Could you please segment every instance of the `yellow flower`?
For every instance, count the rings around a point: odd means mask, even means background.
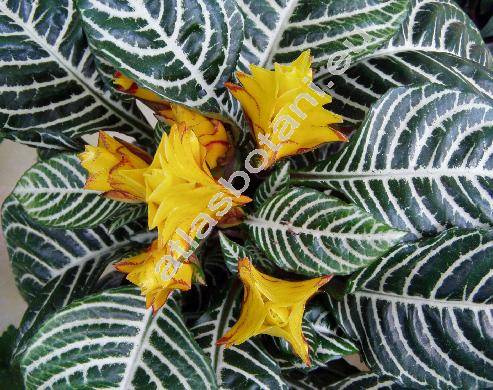
[[[237,76],[242,86],[226,83],[233,96],[240,101],[244,111],[250,122],[254,136],[260,149],[264,150],[267,156],[267,162],[263,162],[266,167],[270,166],[281,158],[308,151],[324,143],[336,141],[347,141],[347,137],[331,126],[342,121],[342,117],[327,110],[323,106],[331,102],[331,97],[322,91],[312,88],[313,74],[312,75],[310,52],[305,50],[292,64],[285,66],[276,64],[273,71],[253,65],[250,66],[251,76],[237,71]]]
[[[185,123],[187,128],[194,132],[202,145],[206,148],[207,152],[206,161],[211,169],[226,163],[232,151],[231,144],[228,134],[222,122],[218,120],[206,117],[181,105],[166,101],[153,92],[144,88],[140,87],[132,80],[125,76],[120,72],[115,72],[114,78],[114,82],[118,90],[132,95],[147,102],[163,119],[167,124],[171,126],[175,124]]]
[[[160,103],[164,102],[163,99],[153,92],[147,89],[139,87],[133,80],[127,77],[120,72],[116,71],[113,77],[113,82],[117,90],[121,92],[129,94],[134,96],[142,100],[155,103]]]
[[[193,240],[207,228],[212,227],[234,207],[247,203],[252,200],[245,196],[236,197],[230,190],[215,181],[206,162],[206,148],[202,146],[194,132],[188,131],[184,124],[172,125],[169,135],[164,134],[153,161],[144,175],[146,187],[146,201],[148,205],[148,220],[150,229],[158,227],[159,246],[163,247],[171,240],[180,243],[181,248],[187,250],[191,246],[189,240],[184,239],[179,230],[185,233]],[[227,203],[231,206],[228,210]]]
[[[243,304],[240,316],[236,323],[216,344],[225,346],[238,345],[257,334],[266,334],[277,337],[281,337],[288,341],[294,351],[303,361],[306,365],[310,365],[309,352],[309,347],[302,333],[302,321],[306,302],[319,288],[330,280],[331,276],[326,276],[303,281],[287,281],[266,275],[258,271],[246,257],[238,262],[239,275],[244,285],[244,293]]]
[[[88,171],[89,175],[84,188],[88,190],[102,191],[104,196],[114,199],[127,202],[143,202],[145,199],[145,186],[143,173],[153,158],[140,148],[121,140],[116,140],[103,131],[99,131],[98,147],[87,145],[84,152],[79,154],[79,158],[83,167]]]
[[[146,296],[146,308],[153,307],[153,313],[163,306],[171,292],[176,289],[184,291],[191,289],[194,266],[191,262],[181,262],[172,263],[166,259],[166,255],[170,253],[165,249],[159,249],[156,241],[154,241],[147,251],[136,256],[121,261],[114,265],[116,269],[127,274],[127,280],[140,287],[142,294]],[[178,265],[178,269],[174,268]]]
[[[158,111],[167,124],[171,125],[185,123],[188,129],[192,130],[198,138],[200,143],[207,149],[206,161],[212,170],[219,165],[223,165],[227,160],[228,152],[232,150],[230,141],[226,130],[223,124],[218,120],[205,117],[199,113],[188,109],[181,105],[170,103],[170,109]]]

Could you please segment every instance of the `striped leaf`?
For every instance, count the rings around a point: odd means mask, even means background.
[[[85,190],[84,185],[87,178],[87,172],[81,165],[76,155],[70,154],[61,154],[35,164],[22,175],[14,190],[13,194],[30,217],[40,224],[46,226],[66,228],[83,228],[94,227],[111,218],[118,215],[132,207],[125,203],[103,197],[100,192]]]
[[[212,237],[207,239],[205,243],[199,247],[195,253],[197,255],[205,277],[205,285],[197,283],[192,284],[192,289],[183,294],[182,304],[182,308],[187,324],[194,324],[199,317],[210,307],[214,300],[214,296],[221,290],[228,281],[230,275],[228,271],[222,255],[218,239]]]
[[[58,153],[66,151],[79,152],[84,150],[84,144],[83,140],[77,137],[71,137],[55,131],[38,130],[36,131],[20,131],[9,133],[9,139],[25,145],[37,148],[38,153],[41,152],[47,153],[49,152]]]
[[[337,0],[324,0],[315,2],[310,0],[238,0],[237,3],[244,16],[245,22],[245,36],[239,64],[240,68],[246,69],[250,63],[267,66],[277,62],[283,63],[291,61],[306,49],[310,49],[316,66],[323,65],[330,61],[336,65],[341,58],[355,59],[372,51],[392,37],[405,13],[409,0],[355,0],[350,2]]]
[[[49,319],[33,338],[21,362],[22,369],[27,389],[58,388],[192,388],[210,389],[215,388],[215,379],[208,360],[204,355],[186,328],[176,301],[173,297],[156,315],[152,315],[152,309],[146,310],[144,299],[135,287],[123,287],[87,297],[72,304]]]
[[[109,229],[110,233],[114,232],[121,227],[137,220],[146,219],[147,215],[147,204],[136,204],[134,205],[129,205],[125,208],[116,216],[111,218],[111,224]]]
[[[475,94],[434,85],[398,88],[390,91],[372,109],[361,129],[351,140],[348,146],[335,156],[312,167],[293,174],[294,180],[305,184],[316,183],[324,187],[340,191],[353,202],[392,226],[410,231],[417,236],[439,232],[450,226],[469,227],[485,227],[493,224],[493,103]]]
[[[240,314],[241,290],[238,286],[231,287],[231,283],[220,297],[217,303],[198,320],[192,331],[198,343],[210,359],[219,386],[226,389],[249,388],[288,389],[281,377],[280,369],[275,361],[265,350],[258,337],[247,340],[243,344],[225,349],[224,345],[217,346],[216,343],[236,321]]]
[[[219,232],[220,241],[221,249],[225,262],[227,268],[230,273],[235,274],[238,272],[238,260],[244,258],[248,256],[244,247],[231,240],[225,235],[221,232]]]
[[[254,241],[269,257],[277,265],[282,269],[308,275],[337,274],[348,274],[377,260],[407,234],[379,222],[359,208],[311,189],[294,188],[284,190],[266,203],[256,214],[248,216],[245,222]]]
[[[288,161],[278,166],[258,187],[253,198],[253,203],[256,208],[260,207],[268,200],[278,193],[282,189],[287,186],[290,178],[289,174],[290,166],[289,160]]]
[[[403,385],[416,388],[490,388],[493,384],[493,305],[491,301],[493,286],[493,235],[491,231],[451,229],[433,238],[400,245],[382,259],[356,275],[352,281],[352,293],[346,295],[343,301],[332,301],[338,318],[346,334],[358,341],[371,368],[378,372],[395,378]]]
[[[316,84],[330,93],[334,98],[331,110],[343,115],[347,122],[356,125],[362,121],[371,104],[391,88],[414,84],[434,83],[474,90],[478,94],[493,96],[493,79],[489,69],[492,65],[492,58],[477,29],[456,3],[451,0],[436,1],[420,0],[412,0],[407,16],[394,36],[389,42],[363,59],[352,62],[350,68],[342,74],[336,75],[328,69],[322,69],[315,75]]]
[[[303,390],[312,390],[327,389],[330,384],[337,382],[351,375],[354,375],[360,371],[348,363],[343,358],[330,362],[324,367],[320,367],[308,372],[307,371],[295,370],[283,371],[283,378],[289,385],[290,389]],[[359,388],[356,390],[360,390],[363,388]]]
[[[404,390],[406,387],[396,384],[392,378],[373,373],[360,373],[362,374],[355,375],[334,383],[327,387],[327,389],[332,390],[358,390],[362,389],[387,390]]]
[[[0,0],[0,128],[5,136],[29,144],[36,143],[42,133],[47,130],[71,137],[94,132],[102,128],[121,131],[136,137],[141,144],[151,142],[151,130],[145,122],[133,115],[131,107],[113,99],[104,89],[82,31],[80,22],[72,0],[50,0],[44,1]],[[50,147],[50,139],[44,139],[44,147]]]
[[[289,158],[291,170],[296,170],[311,166],[316,163],[325,160],[345,147],[346,143],[339,142],[329,143],[330,144],[323,145],[313,150],[300,154],[294,156]]]
[[[13,271],[17,286],[22,295],[28,302],[32,302],[40,293],[43,287],[52,280],[64,274],[74,266],[78,266],[79,278],[87,274],[95,275],[109,263],[128,250],[149,243],[155,236],[155,232],[148,232],[145,224],[133,223],[123,227],[110,234],[108,224],[89,229],[65,230],[40,226],[30,219],[14,197],[10,196],[5,201],[2,208],[2,226]],[[77,281],[78,277],[74,277],[73,282]]]
[[[317,344],[311,344],[314,351],[314,356],[318,365],[323,365],[342,356],[354,354],[358,352],[358,348],[354,343],[339,332],[338,326],[332,313],[329,309],[328,298],[328,294],[320,294],[313,299],[305,313],[304,318],[309,325],[314,335],[317,339]]]
[[[145,3],[134,0],[115,1],[83,0],[78,3],[85,29],[91,44],[98,56],[109,62],[112,66],[164,98],[211,113],[221,113],[225,115],[236,110],[236,105],[225,91],[223,83],[230,78],[238,57],[243,33],[241,16],[233,0],[194,0],[186,3],[176,0],[152,0]]]
[[[268,259],[266,255],[250,241],[246,241],[244,245],[241,245],[231,240],[221,232],[219,232],[221,251],[228,271],[234,275],[238,273],[238,260],[247,257],[255,265],[253,266],[260,268],[263,272],[275,273],[279,270],[272,261]]]
[[[105,265],[116,258],[112,256],[109,261],[102,262],[95,267],[75,265],[53,278],[37,293],[35,298],[30,304],[21,321],[15,349],[16,359],[21,357],[24,353],[29,341],[38,330],[53,313],[66,306],[73,301],[82,297],[91,292],[103,271]],[[118,259],[126,257],[125,253],[120,251]]]

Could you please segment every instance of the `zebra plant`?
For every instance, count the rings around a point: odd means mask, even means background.
[[[48,0],[42,1],[0,0],[0,138],[37,148],[39,160],[25,172],[2,205],[2,227],[17,288],[29,306],[17,328],[9,327],[0,339],[0,380],[9,388],[205,388],[316,389],[492,388],[493,376],[493,58],[483,37],[491,39],[491,1],[413,0],[148,0]],[[99,132],[98,146],[89,145],[87,135]]]

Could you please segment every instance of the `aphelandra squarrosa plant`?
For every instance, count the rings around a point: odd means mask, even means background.
[[[18,328],[9,328],[0,339],[0,381],[10,389],[84,388],[195,389],[287,389],[448,388],[481,389],[493,387],[493,77],[491,53],[474,25],[456,2],[419,0],[319,1],[152,0],[31,2],[0,1],[0,136],[38,149],[38,162],[25,172],[2,206],[2,226],[16,283],[29,306]]]

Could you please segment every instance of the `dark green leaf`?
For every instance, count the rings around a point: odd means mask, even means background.
[[[210,363],[187,330],[174,297],[169,299],[165,306],[153,316],[152,309],[146,310],[144,299],[136,287],[123,287],[87,297],[75,302],[56,314],[46,322],[33,338],[21,362],[21,366],[27,389],[53,388],[101,388],[118,387],[124,389],[131,388],[186,388],[215,389],[215,379]]]
[[[396,230],[378,221],[358,207],[343,202],[338,199],[311,189],[297,188],[290,188],[284,190],[268,201],[253,215],[248,216],[245,222],[254,241],[278,267],[285,270],[308,275],[319,276],[325,274],[348,274],[377,260],[394,245],[401,241],[406,234],[404,231]]]
[[[477,94],[431,84],[426,86],[404,87],[391,90],[372,108],[361,129],[341,152],[314,166],[291,174],[296,183],[317,185],[339,191],[354,203],[389,225],[409,231],[417,236],[436,233],[452,226],[467,227],[487,227],[493,225],[493,102]]]
[[[397,382],[412,388],[490,388],[493,383],[493,306],[491,300],[493,289],[493,233],[489,231],[453,229],[444,232],[436,237],[398,246],[382,259],[356,275],[353,280],[353,292],[345,296],[343,301],[332,301],[334,309],[345,333],[360,344],[367,363],[375,372],[394,377]]]
[[[150,129],[147,124],[132,113],[132,109],[111,97],[105,90],[95,68],[94,60],[82,31],[80,21],[72,0],[49,0],[38,2],[18,0],[0,2],[0,128],[6,137],[30,144],[36,144],[39,132],[49,131],[69,137],[76,137],[103,129],[120,131],[133,136],[141,143],[151,143]],[[44,138],[43,147],[57,147],[59,141],[53,138]]]

